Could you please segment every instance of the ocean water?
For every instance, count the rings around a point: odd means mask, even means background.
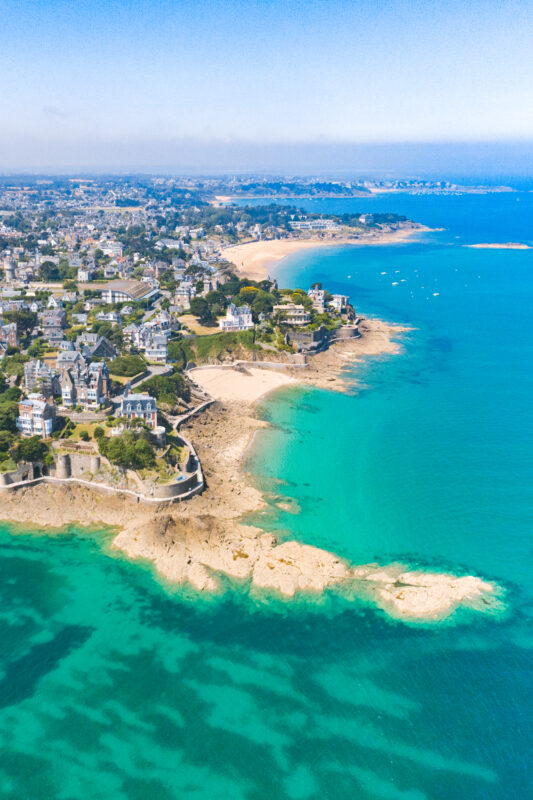
[[[422,241],[391,247],[340,247],[294,255],[278,268],[279,283],[303,286],[320,279],[332,290],[348,293],[360,312],[409,325],[400,355],[366,361],[348,395],[309,389],[284,390],[262,402],[261,412],[273,425],[256,438],[247,468],[272,496],[272,506],[258,518],[263,527],[333,550],[356,563],[377,560],[479,575],[497,582],[505,589],[505,611],[491,616],[463,611],[440,625],[406,625],[360,603],[348,603],[333,596],[288,602],[231,585],[219,598],[203,598],[190,591],[169,591],[146,567],[109,554],[110,532],[73,529],[53,536],[5,525],[0,530],[0,798],[174,798],[424,800],[530,798],[533,784],[533,562],[532,355],[533,251],[471,250],[464,243],[533,239],[533,194],[522,193],[458,197],[382,196],[378,198],[308,203],[319,210],[396,210],[444,231],[426,235]],[[293,499],[298,513],[287,513],[275,505],[280,496]]]

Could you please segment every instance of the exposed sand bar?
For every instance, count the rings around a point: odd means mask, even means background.
[[[235,264],[238,272],[254,280],[262,280],[267,278],[272,267],[285,257],[302,250],[324,247],[335,247],[343,245],[361,246],[366,245],[387,245],[403,243],[413,237],[432,229],[419,225],[414,225],[411,227],[403,228],[389,232],[379,232],[356,238],[333,238],[327,239],[321,238],[266,240],[255,241],[224,248],[222,252],[223,257]]]
[[[474,249],[495,249],[518,250],[526,250],[531,249],[530,245],[524,243],[510,242],[505,243],[484,243],[468,244],[463,246]]]

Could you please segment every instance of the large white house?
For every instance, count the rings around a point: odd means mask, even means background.
[[[302,304],[286,303],[275,305],[273,309],[274,313],[282,315],[285,322],[290,325],[301,326],[309,324],[311,321],[311,315]]]
[[[226,310],[226,317],[219,320],[219,327],[224,332],[234,332],[252,329],[254,326],[251,309],[247,304],[238,308],[235,304],[231,303]]]
[[[29,436],[37,435],[43,438],[50,436],[53,430],[56,413],[56,407],[52,398],[47,399],[41,394],[35,393],[20,401],[18,406],[19,412],[16,422],[17,429],[21,432],[22,435]]]

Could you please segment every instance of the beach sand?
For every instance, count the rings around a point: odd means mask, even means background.
[[[293,385],[298,382],[295,378],[280,371],[259,368],[238,366],[234,367],[213,366],[208,368],[198,368],[191,370],[189,374],[195,383],[217,400],[244,402],[248,404],[253,403],[268,393],[284,386]]]
[[[407,622],[431,622],[445,618],[460,606],[487,613],[501,609],[500,588],[477,577],[415,570],[404,564],[353,566],[336,554],[296,541],[285,541],[283,534],[273,534],[243,523],[243,516],[266,508],[266,496],[255,487],[251,476],[243,471],[243,458],[256,432],[269,424],[256,416],[253,403],[267,392],[299,381],[343,389],[342,368],[355,363],[365,354],[396,353],[401,346],[394,339],[401,329],[376,320],[364,321],[362,339],[338,344],[318,356],[309,371],[299,370],[297,376],[254,368],[244,371],[218,368],[196,371],[206,373],[205,384],[220,397],[213,405],[181,426],[187,437],[193,440],[203,468],[207,486],[205,492],[181,504],[148,506],[116,493],[100,493],[85,486],[40,484],[1,494],[1,518],[30,526],[49,527],[67,532],[70,524],[92,526],[109,525],[117,528],[110,551],[121,551],[129,558],[150,563],[168,584],[189,585],[199,591],[214,592],[223,591],[222,575],[248,582],[250,592],[273,592],[289,598],[301,592],[319,593],[329,589],[348,599],[378,607],[388,615]]]
[[[407,227],[388,232],[378,232],[354,238],[343,237],[326,239],[322,238],[266,240],[255,241],[224,248],[222,254],[224,258],[235,264],[238,272],[254,280],[264,280],[269,276],[269,272],[277,262],[289,255],[303,250],[321,247],[334,247],[344,245],[381,245],[402,244],[417,235],[432,229],[414,223],[412,227]]]
[[[493,249],[522,250],[526,250],[531,249],[531,246],[524,243],[508,242],[506,243],[486,243],[468,244],[463,246],[473,249]]]

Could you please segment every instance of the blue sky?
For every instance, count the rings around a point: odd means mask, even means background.
[[[323,0],[291,2],[225,0],[167,1],[2,0],[0,35],[0,168],[79,165],[109,166],[164,163],[190,148],[201,161],[201,149],[234,148],[239,142],[252,153],[255,148],[293,146],[298,143],[331,147],[362,143],[533,140],[533,59],[531,53],[533,3],[501,0],[407,2],[403,0]]]

